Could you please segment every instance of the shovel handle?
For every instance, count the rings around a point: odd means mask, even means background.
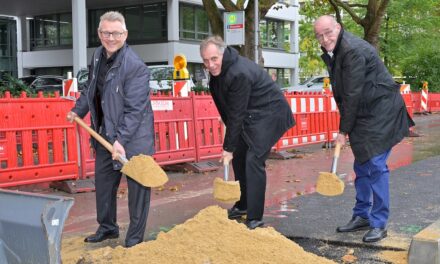
[[[77,116],[75,116],[74,119],[74,121],[87,131],[87,132],[101,144],[110,152],[113,152],[113,146],[100,135],[94,130],[85,123],[82,119]],[[123,164],[124,164],[128,161],[125,156],[118,155],[118,160]]]
[[[229,171],[229,164],[224,164],[224,181],[228,181]]]
[[[331,170],[331,173],[336,173],[337,167],[337,165],[338,159],[340,155],[341,145],[340,143],[336,143],[333,159]]]

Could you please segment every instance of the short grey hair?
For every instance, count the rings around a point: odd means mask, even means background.
[[[105,13],[100,17],[100,21],[98,29],[102,28],[101,27],[101,23],[104,21],[111,21],[109,22],[119,21],[122,25],[123,30],[126,31],[128,31],[127,30],[124,17],[120,12],[116,11],[109,11]]]
[[[227,46],[226,44],[220,36],[216,35],[208,37],[207,38],[203,40],[200,44],[200,53],[201,53],[206,49],[209,44],[214,44],[218,49],[221,55],[222,54],[223,54]]]

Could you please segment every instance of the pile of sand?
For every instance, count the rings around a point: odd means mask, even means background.
[[[223,263],[227,264],[236,263],[272,263],[295,264],[336,263],[329,260],[304,251],[299,245],[286,238],[271,227],[249,230],[245,225],[228,219],[226,210],[216,206],[211,206],[202,210],[193,218],[165,233],[160,233],[156,240],[142,243],[127,249],[120,246],[113,249],[109,247],[101,248],[78,254],[76,260],[63,258],[63,263],[148,263],[175,264],[179,263],[198,264]]]

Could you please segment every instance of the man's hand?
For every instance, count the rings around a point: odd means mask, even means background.
[[[113,145],[112,159],[114,160],[118,160],[118,157],[122,156],[126,157],[125,154],[125,150],[123,146],[116,140]]]
[[[74,112],[71,111],[67,113],[66,120],[71,123],[73,122],[75,117],[77,117],[77,114]]]
[[[337,137],[335,141],[341,145],[341,147],[345,145],[346,143],[346,135],[341,133],[338,133]]]
[[[224,165],[228,165],[233,158],[233,154],[232,152],[224,151],[223,150],[222,156],[220,160],[220,162],[224,164]]]

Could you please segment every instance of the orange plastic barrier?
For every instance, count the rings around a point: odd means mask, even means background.
[[[24,93],[21,98],[13,98],[7,93],[4,98],[0,98],[0,180],[0,188],[25,184],[73,179],[86,179],[94,176],[94,154],[90,144],[90,137],[88,133],[65,120],[66,114],[72,107],[75,102],[61,98],[57,95],[53,98],[43,98],[42,93],[36,98],[27,98]],[[186,162],[197,162],[220,157],[222,148],[224,129],[213,101],[210,95],[190,93],[189,97],[174,97],[166,95],[156,95],[151,97],[155,120],[154,124],[156,153],[154,157],[159,164],[164,165]],[[287,131],[274,147],[274,152],[303,145],[319,143],[328,143],[334,140],[339,129],[339,113],[332,95],[325,93],[285,93],[286,98],[290,106],[297,125]],[[420,93],[402,93],[408,112],[412,115],[420,102]],[[440,109],[440,94],[430,94],[431,109]],[[84,120],[90,123],[88,115]]]
[[[327,106],[328,95],[321,93],[286,93],[285,96],[290,106],[296,122],[295,126],[287,131],[277,143],[275,147],[275,151],[279,151],[283,149],[287,149],[296,146],[319,143],[320,142],[327,142],[328,138],[327,125]]]
[[[42,182],[70,179],[76,179],[78,176],[76,135],[74,126],[65,121],[66,113],[73,105],[60,98],[58,93],[52,98],[43,98],[42,93],[36,98],[26,98],[26,94],[22,94],[21,98],[11,98],[9,93],[6,93],[4,98],[0,98],[0,141],[0,187],[5,187]]]

